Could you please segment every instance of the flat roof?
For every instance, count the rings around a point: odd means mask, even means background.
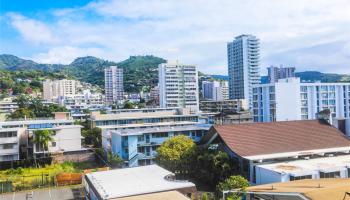
[[[188,198],[179,192],[177,191],[170,191],[166,192],[163,192],[148,194],[134,196],[128,197],[118,198],[114,200],[166,200],[189,200],[189,198]]]
[[[329,200],[331,196],[333,200],[334,199],[344,199],[345,193],[350,191],[350,178],[344,179],[338,178],[334,178],[336,179],[330,178],[332,179],[309,179],[280,183],[276,183],[249,187],[246,189],[247,193],[254,194],[272,194],[279,195],[277,193],[300,194],[306,197],[311,200]]]
[[[159,111],[157,112],[146,112],[148,113],[140,112],[129,112],[112,114],[108,114],[92,115],[91,118],[95,121],[114,120],[118,120],[137,119],[144,118],[142,119],[153,118],[161,118],[180,117],[199,116],[198,114],[176,114],[176,112],[172,111]]]
[[[310,175],[315,171],[332,172],[347,168],[348,166],[350,169],[350,155],[341,155],[343,156],[325,157],[317,158],[306,160],[298,160],[292,161],[267,164],[258,165],[257,167],[263,168],[266,169],[277,172],[281,174],[286,173],[284,174],[289,174],[297,176]]]
[[[202,124],[198,124],[194,125],[173,125],[157,127],[143,128],[132,129],[128,129],[116,130],[110,132],[122,135],[141,135],[147,133],[169,132],[178,131],[182,131],[201,130],[209,130],[211,126],[210,125]]]
[[[166,176],[172,174],[171,172],[166,170],[162,168],[157,165],[148,165],[139,167],[118,169],[107,171],[90,173],[85,176],[91,183],[95,189],[99,194],[102,198],[109,199],[145,194],[150,193],[154,193],[158,192],[175,190],[185,188],[196,187],[193,183],[186,181],[170,181],[165,179]]]
[[[28,120],[10,121],[4,121],[0,122],[0,126],[5,125],[20,125],[24,124],[28,125],[29,124],[35,124],[52,123],[73,123],[74,121],[73,119],[69,120],[71,119],[37,119],[39,120],[28,119]]]
[[[145,123],[133,124],[115,125],[107,125],[97,126],[98,128],[103,129],[118,129],[133,128],[144,127],[161,126],[178,125],[183,125],[196,124],[199,122],[185,121],[180,121],[178,122],[168,122],[150,123]]]

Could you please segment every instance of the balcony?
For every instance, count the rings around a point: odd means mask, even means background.
[[[19,153],[19,149],[16,147],[15,147],[11,149],[3,149],[0,151],[0,155],[18,155]]]
[[[17,137],[10,137],[8,138],[1,138],[0,140],[0,144],[18,144],[19,140]]]

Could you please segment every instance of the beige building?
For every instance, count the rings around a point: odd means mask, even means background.
[[[60,96],[62,97],[70,95],[75,95],[76,93],[76,87],[78,83],[78,81],[74,80],[70,80],[64,79],[62,80],[45,80],[43,83],[43,99],[49,101],[57,101],[57,100]]]

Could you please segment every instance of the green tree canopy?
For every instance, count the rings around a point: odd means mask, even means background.
[[[222,196],[222,192],[225,191],[234,190],[238,189],[240,191],[245,191],[245,189],[249,186],[249,182],[244,178],[241,176],[231,176],[225,180],[217,185],[217,196],[220,197]],[[240,200],[240,195],[231,193],[227,195],[228,199],[233,200]]]
[[[53,132],[50,130],[44,129],[46,130],[37,130],[33,133],[35,134],[34,141],[36,143],[38,143],[43,146],[44,150],[44,154],[47,149],[48,151],[48,146],[49,142],[51,142],[53,141],[53,137],[52,136]]]
[[[190,169],[190,163],[194,156],[196,151],[196,146],[194,142],[188,137],[183,135],[179,135],[171,138],[164,142],[157,150],[158,156],[157,154],[157,159],[158,163],[176,174],[184,175],[188,173]]]

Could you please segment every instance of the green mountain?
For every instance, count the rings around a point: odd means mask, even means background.
[[[301,78],[302,81],[309,82],[321,81],[322,82],[350,82],[350,75],[340,74],[323,73],[315,71],[307,71],[303,72],[298,72],[297,71],[296,76]]]
[[[17,70],[36,70],[53,71],[57,70],[63,67],[65,65],[57,64],[40,64],[30,60],[26,60],[13,55],[6,54],[2,54],[1,56],[0,54],[0,69],[8,70],[12,71]]]
[[[70,65],[48,64],[39,64],[33,61],[22,59],[12,55],[4,54],[0,56],[0,70],[18,71],[39,70],[39,71],[52,72],[63,74],[81,81],[86,82],[104,87],[104,68],[115,65],[124,69],[124,87],[126,92],[139,92],[142,90],[147,91],[158,83],[157,67],[161,63],[167,62],[164,59],[150,55],[142,56],[132,56],[125,60],[118,63],[111,61],[105,60],[91,56],[76,58]]]

